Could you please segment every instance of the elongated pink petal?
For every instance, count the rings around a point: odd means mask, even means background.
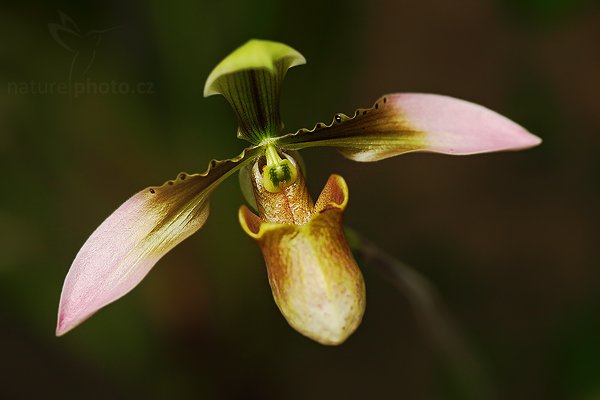
[[[146,275],[159,259],[179,243],[201,228],[207,218],[209,210],[208,201],[209,195],[220,182],[243,165],[256,154],[255,148],[233,159],[219,162],[212,162],[207,173],[191,175],[181,173],[176,180],[167,182],[163,186],[144,189],[125,202],[94,231],[77,254],[65,279],[59,306],[56,334],[60,336],[72,329],[101,308],[123,296],[135,287]]]
[[[527,148],[540,144],[540,139],[509,119],[482,106],[462,100],[440,95],[412,93],[401,93],[382,96],[371,109],[359,109],[350,117],[338,113],[330,125],[318,124],[311,130],[304,129],[277,139],[282,148],[297,149],[314,146],[335,146],[344,156],[357,161],[375,161],[405,153],[419,151],[463,155],[508,150],[518,150]]]
[[[450,154],[463,155],[508,150],[519,150],[535,146],[541,143],[540,139],[509,119],[483,106],[451,97],[431,94],[413,94],[409,93],[390,96],[390,105],[402,115],[415,130],[425,132],[426,147],[422,150]]]
[[[66,278],[61,296],[56,334],[62,335],[89,317],[99,309],[123,296],[137,285],[161,257],[177,244],[200,228],[208,216],[208,203],[198,205],[184,212],[181,218],[177,218],[165,225],[158,231],[153,232],[160,223],[162,211],[152,205],[153,195],[147,190],[143,190],[129,199],[101,224],[88,239],[77,255]]]

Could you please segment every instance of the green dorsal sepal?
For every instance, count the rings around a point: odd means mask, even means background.
[[[281,191],[286,186],[292,185],[297,180],[297,167],[290,161],[290,157],[286,155],[286,159],[282,159],[279,155],[274,146],[266,146],[266,154],[267,164],[263,169],[263,185],[266,190],[272,193],[276,193]]]
[[[249,41],[237,49],[218,64],[208,77],[204,90],[205,97],[216,94],[222,94],[230,104],[238,118],[238,137],[249,141],[258,144],[269,138],[277,136],[281,133],[283,126],[279,113],[280,94],[283,80],[288,69],[306,62],[303,56],[298,52],[290,47],[280,43],[255,39]]]

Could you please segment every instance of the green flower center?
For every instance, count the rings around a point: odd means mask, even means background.
[[[267,164],[263,169],[263,185],[266,190],[273,193],[279,192],[286,186],[293,184],[297,178],[297,167],[288,159],[282,159],[279,155],[275,147],[271,145],[267,145],[265,155],[266,156]]]

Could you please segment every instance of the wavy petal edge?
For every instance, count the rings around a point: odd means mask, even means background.
[[[150,186],[133,195],[104,220],[94,231],[79,250],[65,278],[60,299],[57,319],[56,336],[62,336],[86,320],[103,307],[119,299],[139,284],[160,258],[182,241],[202,227],[208,216],[208,198],[213,189],[223,180],[257,155],[257,147],[251,147],[230,160],[211,160],[205,173],[195,174],[179,173],[176,179],[167,181],[161,186]],[[224,168],[214,179],[207,181],[203,179],[219,168]]]
[[[330,124],[318,123],[311,129],[303,128],[296,131],[273,139],[275,143],[285,149],[296,150],[308,147],[321,146],[336,147],[346,157],[356,161],[375,161],[410,152],[430,152],[454,155],[467,155],[499,151],[512,151],[525,149],[539,145],[541,139],[509,119],[481,105],[448,96],[424,93],[395,93],[382,96],[369,108],[358,108],[351,116],[341,113],[335,114]]]

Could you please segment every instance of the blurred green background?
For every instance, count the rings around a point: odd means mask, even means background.
[[[387,399],[600,399],[600,159],[600,6],[596,0],[445,0],[301,1],[168,1],[162,2],[64,1],[31,3],[3,1],[0,10],[0,148],[2,183],[0,202],[0,398],[16,398]],[[345,176],[352,194],[345,221],[391,254],[409,264],[432,282],[461,332],[473,364],[457,362],[435,343],[406,298],[368,265],[361,265],[366,280],[368,304],[363,325],[342,347],[318,346],[289,328],[273,303],[260,250],[239,228],[236,210],[243,202],[236,179],[230,179],[213,194],[210,217],[204,228],[162,259],[137,289],[64,337],[53,337],[61,284],[75,254],[93,229],[124,200],[143,187],[163,183],[181,171],[202,172],[211,158],[231,158],[246,144],[235,138],[235,119],[223,97],[202,98],[203,83],[213,66],[236,47],[253,37],[282,41],[304,53],[309,64],[289,71],[284,88],[282,114],[290,131],[369,105],[384,92],[409,91],[440,93],[478,102],[515,120],[545,140],[542,146],[529,151],[464,157],[412,154],[371,164],[354,163],[327,149],[304,151],[311,191],[316,195],[331,172]],[[82,54],[96,53],[87,73],[89,83],[123,82],[127,92],[64,94],[48,85],[68,82],[73,54],[53,39],[47,24],[60,22],[60,10],[75,21],[82,33],[116,27],[91,44],[82,39]],[[132,93],[140,82],[149,93]]]

